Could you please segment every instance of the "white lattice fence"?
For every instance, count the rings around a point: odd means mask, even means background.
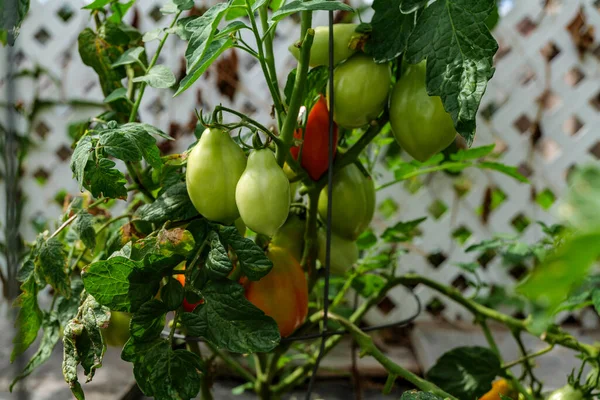
[[[567,27],[575,20],[581,7],[588,23],[600,30],[600,13],[593,0],[566,0],[553,2],[555,13],[543,13],[541,1],[519,1],[501,20],[495,34],[502,47],[497,60],[497,70],[482,103],[475,146],[496,143],[504,163],[519,166],[530,179],[537,193],[555,199],[564,191],[566,174],[571,166],[592,161],[600,152],[600,135],[594,129],[600,120],[600,87],[598,58],[588,52],[581,60]],[[439,173],[422,180],[423,185],[415,193],[409,186],[397,185],[378,192],[378,203],[389,204],[390,198],[399,208],[393,217],[386,220],[380,214],[374,223],[377,229],[388,223],[425,216],[431,217],[422,225],[422,235],[415,244],[416,250],[401,257],[398,268],[402,271],[412,270],[461,288],[461,271],[452,264],[472,260],[472,256],[464,253],[464,245],[487,238],[496,232],[515,233],[522,231],[524,242],[533,242],[541,236],[539,228],[533,221],[553,222],[557,204],[542,208],[532,196],[532,188],[496,173],[467,170],[461,184],[467,182],[470,189],[460,198],[455,189],[458,179]],[[63,83],[61,92],[46,78],[38,87],[42,97],[64,99],[74,98],[101,101],[103,96],[93,70],[81,63],[77,51],[77,34],[90,23],[88,13],[79,9],[86,4],[80,0],[55,0],[42,3],[34,0],[18,40],[16,69],[31,68],[37,64],[44,65]],[[193,121],[195,108],[211,108],[220,103],[250,113],[265,124],[271,123],[269,95],[259,65],[247,55],[237,51],[239,85],[232,99],[217,88],[218,73],[214,67],[188,91],[173,100],[171,91],[149,89],[140,110],[143,119],[168,132],[175,129],[174,124],[184,127],[173,151],[185,149],[194,138],[187,126]],[[78,189],[68,166],[71,140],[66,133],[68,124],[95,114],[97,109],[82,110],[64,106],[45,112],[34,122],[31,135],[37,146],[29,153],[24,168],[23,190],[28,197],[21,230],[28,241],[36,235],[31,220],[45,217],[51,219],[59,213],[59,205],[52,199],[60,189],[75,193]],[[290,19],[279,24],[275,50],[280,83],[284,85],[287,72],[295,65],[286,47],[297,38],[299,27]],[[389,295],[386,309],[375,309],[368,317],[373,322],[406,317],[414,311],[412,298],[400,289]],[[135,5],[140,29],[146,31],[165,26],[172,17],[160,17],[158,1],[142,0]],[[177,74],[181,68],[185,44],[177,38],[169,38],[159,62],[168,66]],[[497,257],[488,262],[482,277],[485,281],[501,284],[512,283],[514,278]],[[541,121],[542,138],[534,149],[530,143],[530,127],[536,120],[540,96],[549,89]],[[482,223],[479,211],[487,188],[493,188],[501,202],[492,212],[487,223]],[[34,94],[33,82],[20,80],[17,98],[25,103],[30,102]],[[449,319],[467,318],[462,309],[449,302],[442,304],[442,315]],[[434,293],[418,286],[416,290],[425,305],[432,304]],[[326,23],[326,14],[316,13],[314,25]],[[466,244],[459,244],[453,233],[468,237]],[[153,54],[157,41],[146,44],[148,54]],[[379,182],[386,182],[392,178],[383,170]],[[5,76],[6,66],[0,63],[0,76]],[[596,324],[596,318],[587,318],[585,323]],[[245,40],[253,44],[250,34]]]

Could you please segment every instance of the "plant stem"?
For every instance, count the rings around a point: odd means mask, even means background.
[[[271,76],[264,52],[263,44],[250,1],[246,0],[247,13],[250,21],[257,45],[258,55],[259,55],[258,60],[260,64],[267,82],[268,87],[274,102],[275,109],[278,116],[284,114],[284,109],[280,99],[280,93],[277,82],[274,86],[273,84],[273,78]],[[276,76],[274,80],[277,81]]]
[[[129,122],[134,122],[136,118],[137,112],[140,106],[142,98],[146,88],[147,84],[145,82],[141,82],[139,92],[129,117]],[[156,63],[160,54],[169,35],[167,30],[159,43],[158,47],[155,53],[148,66],[147,70],[150,70]],[[169,29],[174,27],[182,11],[179,11],[175,16],[171,24],[170,23]]]
[[[305,242],[304,250],[302,260],[302,266],[308,273],[308,290],[310,294],[318,278],[316,269],[317,247],[317,227],[318,203],[320,192],[319,188],[313,188],[308,194],[308,210],[304,236]]]
[[[329,318],[338,322],[346,328],[352,335],[356,342],[361,347],[361,354],[368,354],[375,358],[389,373],[401,377],[414,385],[423,391],[431,393],[445,399],[459,400],[453,396],[445,392],[434,384],[427,381],[400,366],[392,361],[380,351],[374,343],[371,337],[360,330],[356,325],[341,317],[330,313]]]
[[[155,200],[153,196],[145,187],[142,183],[140,178],[132,163],[130,162],[125,162],[126,167],[129,174],[131,178],[134,182],[138,189],[144,196],[149,202],[153,202]]]
[[[210,343],[205,341],[205,344],[209,347],[211,351],[219,357],[233,370],[246,380],[250,382],[255,382],[256,378],[245,368],[235,359],[225,352],[219,349]]]
[[[537,352],[533,353],[527,354],[520,358],[511,362],[502,365],[502,369],[507,369],[517,365],[520,364],[524,363],[527,361],[545,354],[549,352],[554,349],[554,345],[549,345],[549,346]]]
[[[309,64],[311,46],[314,39],[314,31],[311,27],[312,21],[312,12],[304,10],[301,14],[301,36],[303,39],[297,69],[295,80],[287,114],[280,132],[280,137],[284,145],[277,148],[277,160],[279,165],[283,166],[289,152],[289,148],[293,139],[293,134],[297,124],[298,114],[302,104]]]
[[[496,342],[487,323],[487,322],[484,318],[480,318],[478,322],[481,327],[483,331],[489,346],[496,355],[501,362],[502,362],[501,354],[498,347]]]
[[[259,8],[259,13],[263,35],[262,40],[265,46],[265,59],[269,72],[271,80],[271,85],[274,87],[277,94],[278,100],[281,104],[281,93],[279,89],[279,83],[277,77],[273,46],[273,37],[272,33],[268,31],[269,27],[268,20],[268,2]],[[277,119],[279,125],[279,120],[283,116],[278,114]]]

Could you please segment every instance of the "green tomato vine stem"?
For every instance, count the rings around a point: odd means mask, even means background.
[[[265,59],[272,85],[277,96],[276,104],[280,104],[279,110],[276,106],[277,114],[278,127],[281,128],[280,119],[283,115],[283,105],[281,97],[281,91],[279,90],[279,86],[275,62],[273,46],[273,35],[269,32],[268,13],[268,2],[259,9],[259,15],[263,32],[263,37],[259,39],[265,44]]]
[[[277,151],[277,161],[280,166],[283,166],[290,148],[297,123],[298,115],[302,103],[309,65],[310,51],[314,38],[315,31],[311,29],[312,19],[312,12],[304,10],[301,14],[301,36],[303,40],[301,44],[301,49],[292,93],[287,114],[280,132],[280,137],[283,142],[283,146],[278,146]]]

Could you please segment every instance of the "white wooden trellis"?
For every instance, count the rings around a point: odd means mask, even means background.
[[[482,102],[475,146],[497,143],[504,163],[523,167],[538,193],[547,190],[559,198],[566,188],[565,176],[571,166],[595,161],[600,151],[600,135],[594,128],[600,121],[600,70],[597,57],[589,53],[581,60],[566,28],[583,6],[586,22],[600,30],[600,8],[594,0],[554,0],[553,13],[543,14],[543,1],[516,1],[494,31],[504,54],[497,59],[495,75]],[[516,233],[515,221],[522,219],[551,223],[556,221],[556,202],[547,211],[531,199],[531,188],[497,173],[467,170],[464,174],[470,182],[470,190],[459,199],[453,186],[456,180],[442,173],[434,174],[415,194],[400,184],[378,192],[379,205],[392,200],[399,209],[389,220],[378,214],[374,224],[377,230],[386,224],[426,216],[431,217],[421,226],[422,234],[415,243],[417,250],[400,257],[398,271],[413,270],[448,284],[457,284],[463,272],[452,264],[474,260],[451,235],[459,228],[472,234],[465,245],[490,237],[495,232]],[[103,97],[94,70],[82,64],[77,51],[77,34],[91,22],[83,0],[34,0],[17,42],[15,69],[31,68],[38,64],[44,66],[63,83],[59,91],[48,78],[41,81],[38,88],[43,97],[57,99],[83,99],[101,101]],[[78,188],[69,168],[71,138],[67,135],[67,125],[95,114],[97,110],[82,110],[65,106],[54,108],[40,115],[33,125],[31,136],[36,145],[27,156],[21,186],[27,197],[20,230],[28,241],[36,236],[31,221],[37,218],[53,220],[61,208],[53,199],[58,190],[76,193]],[[238,51],[240,85],[232,101],[216,88],[216,74],[213,68],[189,90],[175,99],[169,90],[148,89],[140,110],[143,120],[168,132],[171,123],[186,125],[192,117],[195,107],[211,109],[219,103],[248,112],[265,124],[272,123],[269,95],[260,67],[252,58]],[[294,62],[286,47],[297,38],[299,27],[292,19],[286,19],[279,24],[275,46],[276,61],[282,86]],[[404,318],[414,311],[412,298],[401,288],[389,294],[388,310],[374,309],[367,317],[373,323]],[[147,31],[167,25],[172,16],[160,17],[160,0],[140,0],[136,4],[140,30]],[[549,71],[552,105],[545,110],[541,122],[544,137],[537,149],[531,149],[527,128],[536,118],[538,99],[545,90],[546,71]],[[495,187],[507,197],[491,214],[488,223],[483,225],[477,212],[487,187]],[[169,39],[158,62],[178,72],[186,44],[174,37]],[[482,273],[483,281],[504,285],[515,280],[496,256]],[[442,316],[450,320],[469,318],[463,309],[451,302],[443,302]],[[28,104],[34,96],[33,81],[19,80],[17,99]],[[540,228],[531,222],[522,233],[524,242],[532,242],[541,237]],[[425,306],[437,297],[425,287],[417,287],[416,291]],[[182,151],[192,142],[194,136],[189,132],[177,140],[175,151]],[[560,52],[547,64],[540,50],[549,44]],[[430,208],[435,202],[448,208],[439,218],[432,218]],[[326,13],[316,13],[313,25],[326,24]],[[596,326],[597,318],[591,314],[583,320],[586,324]],[[390,173],[382,170],[378,181],[385,182],[391,179]],[[146,44],[148,54],[153,54],[158,42],[154,41]],[[427,259],[435,253],[442,262],[435,266]],[[0,77],[6,76],[6,65],[0,62]],[[492,116],[484,118],[483,110],[496,109]],[[245,39],[254,44],[250,33],[244,31]],[[577,128],[572,136],[565,132],[565,126],[570,129]],[[4,206],[4,190],[0,193],[0,206]],[[40,184],[36,178],[47,178],[45,184]],[[0,49],[0,57],[4,58],[5,49]],[[20,121],[20,129],[25,130],[24,121]]]

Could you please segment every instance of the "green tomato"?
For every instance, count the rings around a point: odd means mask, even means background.
[[[242,219],[240,218],[239,218],[235,220],[234,225],[240,235],[245,237],[246,233],[246,226]]]
[[[258,233],[271,236],[283,225],[288,216],[290,205],[290,186],[289,181],[282,169],[277,163],[273,152],[268,149],[261,149],[251,153],[249,157],[247,167],[240,178],[235,191],[235,199],[242,219],[248,228]]]
[[[333,197],[332,212],[332,231],[343,238],[354,241],[364,232],[369,225],[373,217],[375,209],[375,189],[373,180],[369,176],[365,176],[361,170],[354,164],[350,164],[334,175],[332,193]],[[327,205],[328,201],[327,190],[325,186],[320,195],[318,205],[318,213],[325,222],[327,215]]]
[[[221,129],[209,128],[204,131],[195,147],[191,151],[187,160],[186,181],[188,194],[193,204],[200,214],[210,220],[227,224],[234,222],[240,215],[236,205],[235,196],[236,186],[246,166],[246,156],[240,147],[234,142],[229,133]]]
[[[358,24],[336,24],[333,26],[334,40],[334,66],[352,56],[358,50],[350,48],[353,37],[360,34],[354,34]],[[309,67],[325,66],[329,66],[329,26],[320,26],[313,29],[315,32],[313,43],[311,47]],[[298,60],[300,56],[300,48],[292,44],[289,48],[292,55]]]
[[[390,118],[391,126],[394,136],[401,147],[416,160],[423,162],[447,147],[454,141],[456,134],[452,118],[445,110],[440,97],[428,95],[426,87],[426,63],[422,63],[408,67],[393,89],[390,102]]]
[[[126,343],[130,336],[129,327],[131,319],[131,315],[127,313],[115,311],[111,311],[111,315],[108,327],[101,331],[105,342],[109,346],[122,347]]]
[[[301,261],[304,249],[305,220],[296,214],[291,212],[283,226],[282,225],[273,237],[271,243],[275,246],[287,249],[292,256],[298,261]]]
[[[331,238],[330,255],[330,272],[334,274],[343,274],[347,271],[357,262],[359,253],[358,247],[356,242],[339,236],[332,232]],[[318,233],[318,259],[323,266],[325,266],[326,250],[326,233],[325,229],[320,229]]]
[[[551,393],[547,400],[584,400],[584,394],[581,390],[577,389],[570,385],[566,385],[558,389]]]
[[[357,54],[335,68],[334,75],[334,119],[337,124],[348,129],[358,128],[367,124],[377,117],[383,110],[388,99],[391,76],[388,63],[376,64],[369,55]],[[329,84],[327,88],[329,98]]]

